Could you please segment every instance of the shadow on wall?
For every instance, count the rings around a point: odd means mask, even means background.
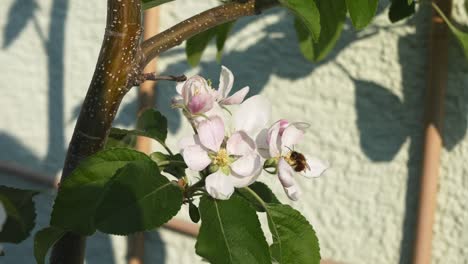
[[[427,85],[427,65],[429,29],[429,10],[425,9],[407,22],[416,27],[416,33],[401,37],[398,41],[398,47],[399,63],[401,67],[403,94],[401,99],[382,86],[373,82],[354,79],[350,76],[354,83],[356,94],[357,126],[360,133],[360,145],[365,155],[374,162],[391,162],[405,141],[409,139],[409,158],[407,162],[408,175],[407,180],[407,187],[405,199],[405,212],[403,221],[402,240],[400,246],[400,264],[411,263],[412,251],[416,225],[422,156],[423,136],[424,91]],[[467,95],[461,90],[456,90],[462,86],[454,87],[448,86],[446,102],[446,116],[444,132],[444,147],[450,151],[465,137],[467,125]],[[465,65],[463,56],[460,49],[457,49],[458,56],[451,57],[451,64],[460,65]],[[459,63],[454,63],[452,59],[458,59]]]

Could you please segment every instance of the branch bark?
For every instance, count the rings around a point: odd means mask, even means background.
[[[140,1],[130,0],[108,0],[107,19],[104,38],[94,74],[81,110],[68,150],[61,179],[65,179],[77,166],[83,159],[102,149],[109,132],[117,110],[123,97],[132,86],[133,80],[141,71],[139,62],[141,53],[139,49],[141,31],[141,10]],[[84,262],[85,242],[86,238],[72,233],[68,233],[54,245],[50,260],[51,264],[80,264]]]
[[[224,23],[232,21],[245,16],[249,16],[259,14],[263,11],[278,4],[278,2],[274,0],[249,0],[243,3],[239,2],[232,2],[210,9],[192,17],[158,34],[142,43],[142,64],[143,66],[163,52],[171,48],[179,45],[184,41],[199,33]]]

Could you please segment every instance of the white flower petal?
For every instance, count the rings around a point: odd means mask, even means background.
[[[271,105],[268,99],[260,95],[256,95],[247,99],[240,105],[233,118],[235,131],[243,130],[244,131],[251,136],[255,138],[259,131],[265,127],[269,120],[271,115]]]
[[[269,147],[267,139],[268,137],[268,129],[262,129],[257,136],[257,137],[255,140],[255,142],[257,146],[257,150],[260,155],[264,158],[266,159],[271,158],[269,151]]]
[[[267,140],[269,147],[269,152],[271,157],[276,157],[280,155],[281,154],[280,141],[280,131],[281,127],[279,122],[277,122],[269,129],[268,133]]]
[[[238,131],[231,135],[231,136],[228,140],[226,146],[227,151],[229,155],[235,155],[240,156],[245,155],[254,151],[255,149],[255,142],[243,131]]]
[[[2,202],[0,202],[0,232],[3,228],[4,223],[5,224],[7,218],[7,214],[6,211]]]
[[[278,162],[278,177],[282,186],[286,188],[292,186],[296,183],[295,182],[293,177],[295,172],[294,171],[288,163],[282,158],[280,158]]]
[[[208,155],[207,151],[206,151],[199,145],[192,145],[183,149],[182,155],[183,155],[184,160],[189,168],[192,170],[196,171],[200,171],[206,168],[211,162],[211,160]]]
[[[238,177],[250,177],[260,172],[262,167],[261,159],[259,155],[255,153],[252,153],[241,157],[234,162],[230,166],[232,174]]]
[[[261,170],[259,170],[258,173],[251,175],[253,176],[245,177],[241,177],[234,175],[236,174],[231,174],[231,180],[236,188],[242,188],[250,185],[256,181],[261,174]]]
[[[234,186],[231,180],[232,177],[224,174],[220,169],[218,171],[209,175],[205,180],[205,186],[206,190],[213,198],[221,200],[226,200],[230,198],[234,191]]]
[[[186,136],[181,139],[178,144],[178,146],[181,151],[187,147],[193,145],[200,145],[200,141],[199,140],[198,135],[189,135],[191,136]]]
[[[281,137],[281,149],[282,153],[287,152],[290,148],[291,150],[292,146],[296,144],[302,140],[304,136],[304,132],[300,130],[293,125],[289,125],[284,131]]]
[[[232,73],[227,67],[223,66],[222,65],[221,70],[219,84],[218,92],[221,98],[226,98],[233,87],[234,77]]]
[[[249,91],[249,87],[247,86],[238,91],[231,96],[228,97],[220,101],[221,104],[228,105],[241,104],[244,99],[246,95],[247,95]]]
[[[313,157],[311,158],[307,157],[307,163],[310,169],[310,170],[306,168],[301,174],[307,178],[319,177],[320,176],[329,168],[329,164],[317,158]]]
[[[198,127],[198,133],[200,141],[203,146],[216,152],[218,152],[222,143],[224,139],[225,131],[224,124],[221,118],[217,116],[201,122]]]
[[[186,82],[186,81],[182,82],[178,82],[176,86],[176,90],[179,95],[182,95],[183,91],[183,88]]]
[[[297,184],[295,184],[289,187],[285,187],[284,190],[286,194],[290,200],[296,201],[298,200],[300,195],[301,195],[301,192]]]

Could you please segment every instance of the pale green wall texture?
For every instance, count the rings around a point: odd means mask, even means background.
[[[222,63],[235,72],[235,89],[250,85],[252,94],[260,93],[271,99],[274,108],[272,121],[281,118],[311,123],[304,141],[297,149],[329,160],[331,167],[322,178],[312,180],[297,178],[304,193],[301,200],[293,203],[288,201],[279,183],[273,176],[264,175],[259,179],[269,184],[281,201],[289,203],[302,212],[314,226],[320,239],[322,256],[340,263],[398,264],[409,263],[414,232],[423,135],[422,130],[423,100],[427,77],[428,33],[429,12],[420,12],[412,19],[392,25],[387,19],[388,1],[381,1],[378,16],[367,29],[357,32],[348,23],[337,46],[324,62],[313,64],[303,59],[297,48],[291,15],[281,9],[274,9],[261,16],[243,19],[237,23],[227,43]],[[93,72],[104,30],[106,1],[51,0],[4,0],[0,8],[0,87],[0,161],[12,161],[33,169],[56,175],[62,166],[66,147],[72,133],[77,114]],[[468,246],[467,175],[468,142],[466,135],[468,104],[468,64],[455,40],[451,38],[449,52],[449,70],[444,141],[433,246],[433,263],[468,263]],[[147,236],[147,263],[203,263],[194,252],[195,240],[162,229]],[[215,60],[215,50],[213,46],[208,49],[199,67],[191,69],[186,62],[184,50],[183,45],[163,54],[158,64],[162,74],[201,74],[217,84],[220,65]],[[125,263],[125,238],[97,234],[88,242],[87,263]],[[179,113],[170,108],[170,99],[175,93],[173,83],[160,83],[156,104],[169,118],[170,133],[174,135],[168,142],[176,147],[176,138],[189,133],[190,129]],[[161,7],[163,29],[216,3],[212,1],[177,0]],[[32,239],[18,246],[5,245],[6,257],[0,258],[0,263],[34,263],[32,256]],[[136,94],[133,90],[124,101],[115,124],[124,127],[132,126],[136,110]],[[47,225],[53,197],[52,190],[38,196],[38,229]],[[468,18],[460,0],[455,2],[454,14],[458,22],[467,24]],[[1,175],[0,183],[18,186],[34,186],[9,175]],[[187,218],[187,207],[177,217]]]

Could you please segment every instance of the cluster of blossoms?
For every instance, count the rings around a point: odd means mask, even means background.
[[[268,128],[271,112],[271,105],[267,99],[259,95],[253,96],[244,101],[250,87],[246,87],[229,96],[231,90],[233,86],[234,77],[230,70],[223,66],[221,70],[218,90],[213,89],[205,79],[199,76],[193,76],[186,81],[177,85],[178,94],[173,100],[173,107],[180,108],[191,123],[195,133],[182,139],[179,144],[184,160],[190,170],[199,172],[205,179],[205,189],[213,197],[217,199],[229,199],[235,189],[245,187],[255,182],[261,173],[263,169],[271,174],[276,174],[288,197],[293,200],[297,200],[300,192],[294,179],[294,174],[301,174],[306,177],[318,177],[326,170],[327,165],[318,159],[307,157],[294,150],[295,145],[301,143],[307,123],[292,123],[283,119],[276,122]],[[233,112],[229,111],[228,106],[235,108]]]

